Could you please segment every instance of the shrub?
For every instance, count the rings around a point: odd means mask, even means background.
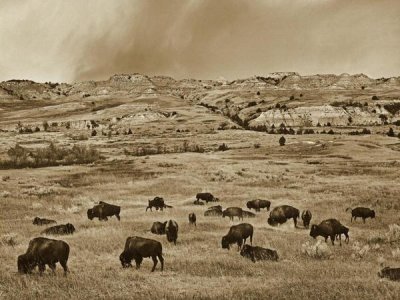
[[[93,137],[97,135],[97,131],[96,130],[92,130],[91,135]]]
[[[66,121],[66,129],[70,129],[71,125],[72,124],[68,121],[67,123]]]
[[[260,95],[260,91],[257,91],[257,95],[259,96]]]
[[[351,257],[354,259],[359,260],[366,256],[371,248],[369,247],[371,246],[367,245],[362,246],[359,242],[355,242],[352,246],[353,253],[352,253]]]
[[[42,126],[43,124],[44,131],[48,131],[49,125],[47,121],[43,121]]]
[[[331,258],[332,254],[332,252],[327,244],[321,240],[316,240],[318,241],[314,244],[311,242],[307,241],[306,243],[302,244],[302,247],[301,252],[305,255],[311,258],[320,259],[327,259]]]
[[[260,143],[256,143],[253,145],[255,149],[257,149],[261,147]]]
[[[375,95],[373,95],[372,98],[372,100],[379,100],[379,98]]]
[[[284,146],[286,142],[286,140],[284,136],[282,136],[279,140],[279,142],[280,146]]]
[[[394,130],[393,132],[393,128],[389,128],[389,131],[387,132],[387,136],[392,137],[396,136],[395,135]]]
[[[332,135],[335,134],[333,130],[331,128],[327,133]]]
[[[35,132],[40,132],[40,129],[37,125],[35,128]]]
[[[396,103],[387,104],[383,106],[385,109],[393,115],[394,115],[398,112],[400,111],[400,102],[396,102]]]
[[[228,144],[227,146],[224,142],[223,144],[219,145],[218,149],[216,150],[221,151],[225,151],[229,150]]]
[[[132,131],[129,127],[128,134],[129,135],[133,134],[132,133]]]
[[[369,129],[365,128],[362,130],[362,134],[371,134],[371,131]]]
[[[291,95],[290,98],[290,100],[294,100],[295,99],[294,95]]]
[[[257,106],[255,105],[257,105],[256,101],[252,101],[248,103],[247,107]]]

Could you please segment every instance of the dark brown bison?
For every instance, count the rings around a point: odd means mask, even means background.
[[[285,223],[287,220],[293,218],[294,224],[296,228],[297,226],[297,217],[298,219],[300,214],[299,210],[291,206],[286,205],[282,205],[282,206],[275,207],[270,213],[270,215],[267,221],[269,225],[274,226]]]
[[[235,216],[239,218],[239,220],[242,219],[243,221],[243,210],[241,208],[237,207],[230,207],[226,209],[225,209],[222,214],[222,217],[228,216],[230,219],[230,220],[234,221],[233,220]]]
[[[215,197],[210,193],[208,192],[204,192],[206,193],[200,193],[196,194],[196,201],[199,202],[201,200],[206,201],[206,203],[211,202],[215,202],[219,201],[219,199]]]
[[[43,218],[36,217],[34,218],[32,223],[35,225],[42,226],[40,225],[44,225],[53,224],[58,223],[54,220]]]
[[[189,221],[189,224],[194,224],[196,227],[196,217],[195,213],[190,213],[188,217]]]
[[[120,220],[120,215],[121,207],[119,206],[114,205],[106,203],[107,202],[100,201],[98,205],[95,205],[92,209],[88,209],[87,214],[89,220],[93,220],[93,218],[97,218],[102,221],[102,220],[107,221],[109,217],[116,216],[117,219]]]
[[[164,200],[162,197],[158,197],[156,196],[153,200],[149,200],[148,202],[148,206],[146,208],[146,213],[149,208],[151,212],[152,210],[153,206],[157,210],[161,209],[159,210],[163,211],[164,208],[172,208],[172,206],[166,205]]]
[[[400,281],[400,268],[396,268],[384,267],[378,274],[378,276],[381,278],[387,278],[394,281]]]
[[[161,271],[163,271],[164,264],[164,260],[162,254],[162,247],[161,243],[155,240],[135,236],[131,237],[128,237],[126,241],[124,251],[120,255],[120,261],[123,268],[133,267],[132,266],[131,262],[133,258],[136,264],[136,268],[139,269],[143,259],[147,257],[151,257],[154,263],[151,272],[154,271],[158,262],[157,256],[161,263]]]
[[[69,245],[66,242],[59,240],[50,239],[42,237],[32,239],[29,243],[28,249],[25,254],[18,256],[17,262],[18,272],[24,274],[32,272],[37,265],[41,275],[45,270],[46,263],[54,273],[56,268],[56,263],[59,262],[63,268],[65,275],[68,271],[67,262],[68,260],[70,249]]]
[[[271,203],[270,201],[266,200],[259,199],[255,199],[255,200],[248,201],[246,205],[248,209],[255,209],[256,212],[260,212],[260,209],[267,208],[267,211],[269,211]]]
[[[262,260],[268,260],[277,261],[279,257],[276,250],[273,250],[256,246],[244,245],[241,250],[240,253],[241,256],[251,259],[254,262]]]
[[[243,214],[242,214],[244,218],[253,218],[257,216],[253,213],[252,212],[243,210]]]
[[[310,222],[312,218],[312,215],[311,211],[307,210],[306,210],[302,212],[301,217],[301,218],[303,222],[304,227],[308,229],[309,227]]]
[[[193,204],[196,205],[206,205],[204,203],[196,200],[194,200]]]
[[[169,242],[174,242],[175,246],[178,236],[178,225],[175,221],[171,220],[169,220],[166,225],[165,228],[166,235]]]
[[[75,232],[75,228],[72,224],[68,223],[66,224],[58,225],[46,228],[46,229],[41,232],[41,234],[52,235],[65,235],[72,234]]]
[[[346,211],[352,210],[351,211],[351,223],[353,220],[354,217],[355,222],[357,218],[362,218],[364,223],[366,218],[375,218],[375,211],[368,208],[362,207],[357,207],[353,209],[351,208],[347,208]]]
[[[344,234],[346,238],[346,242],[348,243],[349,239],[349,234],[348,236],[349,229],[341,224],[338,220],[334,219],[323,220],[319,225],[315,225],[315,224],[311,226],[310,235],[311,237],[316,238],[319,236],[321,236],[325,238],[325,242],[327,242],[328,237],[330,237],[332,244],[333,246],[334,244],[335,236],[338,235],[341,246],[341,235]]]
[[[151,228],[151,232],[154,234],[162,235],[165,234],[165,229],[167,222],[162,223],[160,222],[154,222]]]
[[[236,243],[237,243],[239,251],[242,246],[242,245],[246,243],[246,239],[250,236],[250,242],[252,245],[253,231],[253,226],[250,224],[246,223],[242,223],[231,227],[228,233],[228,234],[223,237],[221,242],[223,250],[224,249],[230,249],[230,245]]]

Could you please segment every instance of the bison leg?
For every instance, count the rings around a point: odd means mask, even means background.
[[[363,222],[365,225],[365,218],[363,216],[362,220],[363,218]]]
[[[163,271],[164,265],[164,259],[161,253],[159,254],[158,255],[158,259],[160,260],[161,264],[161,271]]]
[[[60,262],[61,265],[63,268],[65,276],[69,271],[68,267],[67,266],[67,261],[65,260],[61,261]]]
[[[250,237],[250,242],[252,246],[252,244],[253,234],[251,234]]]
[[[118,220],[119,221],[120,221],[120,217],[119,214],[117,214],[115,215]]]
[[[41,261],[38,265],[38,267],[40,275],[42,275],[45,270],[45,263],[44,265]]]
[[[157,258],[156,256],[152,256],[153,264],[154,262],[151,272],[154,272],[155,269],[157,264],[158,263]]]
[[[50,269],[51,269],[52,273],[55,274],[56,267],[56,263],[52,262],[54,263],[50,263],[48,264]]]
[[[297,228],[297,217],[295,217],[293,218],[294,222],[295,228]]]
[[[333,245],[334,245],[335,235],[331,235],[330,237],[332,244]],[[339,238],[340,238],[340,237],[339,236]]]
[[[142,264],[143,258],[141,257],[136,257],[135,260],[136,265],[136,269],[139,269],[140,267],[141,262]]]

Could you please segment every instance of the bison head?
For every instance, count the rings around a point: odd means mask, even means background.
[[[252,206],[252,202],[250,201],[248,201],[246,205],[248,209],[254,208]]]
[[[35,217],[33,221],[34,226],[35,225],[39,225],[40,221],[40,218],[39,217]]]
[[[221,241],[221,244],[223,249],[227,249],[229,250],[230,248],[228,238],[225,236],[224,236]]]
[[[73,234],[75,232],[75,228],[72,224],[68,223],[66,225],[67,233]]]
[[[278,261],[279,257],[277,252],[276,250],[272,250],[271,255],[271,260]]]
[[[31,272],[35,266],[33,261],[29,258],[27,254],[23,254],[19,256],[18,257],[17,262],[18,272],[22,274],[26,274]]]
[[[274,218],[270,217],[267,219],[268,224],[271,226],[276,226],[278,223]]]
[[[318,226],[314,224],[314,225],[311,226],[310,234],[311,238],[312,236],[315,240],[318,235]]]
[[[375,211],[373,210],[371,210],[371,218],[375,218]]]
[[[131,258],[127,254],[125,251],[121,253],[119,257],[122,267],[125,268],[132,267],[131,260]]]
[[[88,209],[87,211],[87,215],[89,220],[93,220],[94,216],[93,211],[93,209]]]

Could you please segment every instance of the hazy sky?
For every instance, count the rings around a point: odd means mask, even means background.
[[[0,81],[15,78],[32,79],[38,81],[72,81],[92,79],[105,79],[116,73],[138,73],[171,75],[176,78],[239,78],[279,71],[296,71],[302,74],[329,73],[364,73],[374,78],[400,75],[400,0],[249,0],[245,1],[235,0],[84,0],[0,0]]]

